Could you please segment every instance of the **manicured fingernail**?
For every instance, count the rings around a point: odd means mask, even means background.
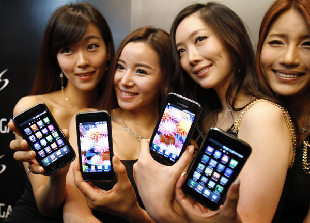
[[[194,152],[194,148],[191,144],[191,146],[189,146],[189,152],[192,153]]]
[[[186,172],[182,172],[181,177],[184,177],[186,174]]]
[[[240,186],[240,179],[238,177],[234,182],[234,184],[239,184]]]

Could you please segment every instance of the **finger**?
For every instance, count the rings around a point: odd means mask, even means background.
[[[21,138],[17,139],[15,139],[11,141],[9,147],[10,145],[10,149],[14,151],[20,151],[20,150],[24,151],[29,150],[29,148],[26,140],[25,140]]]
[[[11,120],[8,124],[9,129],[13,132],[19,135],[20,135],[19,132],[12,121]]]
[[[38,164],[33,164],[28,167],[31,173],[38,174],[43,174],[44,172],[44,168]]]
[[[177,171],[178,169],[178,175],[189,165],[193,158],[194,151],[194,147],[191,145],[189,146],[188,146],[179,159],[174,165],[176,169]]]
[[[36,155],[37,154],[33,151],[18,151],[13,154],[13,158],[18,161],[27,162],[31,164],[37,163],[35,159]]]
[[[236,180],[230,187],[228,191],[226,200],[225,201],[222,211],[226,213],[225,215],[234,216],[237,214],[237,207],[239,199],[239,195],[240,181],[238,180]]]
[[[147,160],[151,159],[150,151],[149,140],[147,139],[143,139],[142,138],[141,143],[139,154],[138,160]]]
[[[176,184],[175,195],[175,197],[182,210],[186,213],[189,211],[188,208],[189,207],[191,207],[194,202],[193,200],[184,194],[181,188],[184,182],[186,174],[184,171],[181,176],[179,178]]]
[[[116,156],[114,156],[112,162],[113,162],[113,166],[117,179],[118,184],[122,184],[124,182],[128,181],[127,171],[126,170],[125,166],[121,163],[119,158]]]

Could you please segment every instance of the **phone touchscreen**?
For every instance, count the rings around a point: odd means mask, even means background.
[[[225,198],[226,193],[229,187],[237,177],[249,155],[250,155],[251,149],[248,145],[240,143],[236,139],[231,142],[225,140],[225,134],[221,137],[213,138],[207,137],[206,141],[198,154],[185,182],[186,191],[190,193],[194,197],[195,197],[209,208],[213,210],[218,208]]]
[[[170,161],[175,162],[179,157],[183,147],[191,128],[195,118],[195,113],[180,107],[174,104],[168,103],[165,108],[161,119],[156,133],[153,139],[151,146],[151,150],[169,159]]]
[[[37,114],[28,118],[21,123],[19,123],[19,129],[23,132],[23,136],[26,137],[30,147],[34,149],[37,154],[37,159],[44,167],[48,167],[57,162],[68,153],[72,153],[72,150],[67,143],[67,141],[59,130],[58,126],[51,116],[47,110],[42,110]]]
[[[110,151],[109,145],[108,128],[106,121],[96,121],[94,122],[87,122],[79,123],[79,124],[81,155],[82,171],[85,173],[108,172],[112,171],[111,161],[110,156],[111,156]]]

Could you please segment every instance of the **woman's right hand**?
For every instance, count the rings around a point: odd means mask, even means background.
[[[29,163],[29,170],[33,173],[39,174],[43,174],[44,173],[44,169],[39,165],[36,159],[36,153],[32,150],[30,150],[28,146],[27,141],[23,139],[20,135],[13,122],[12,121],[8,123],[8,125],[9,129],[14,133],[16,138],[14,139],[10,142],[10,149],[14,152],[13,156],[15,160]]]

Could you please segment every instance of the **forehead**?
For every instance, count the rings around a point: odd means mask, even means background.
[[[123,49],[120,56],[120,59],[127,61],[138,62],[143,62],[151,64],[155,64],[157,65],[159,64],[159,60],[157,52],[153,49],[150,45],[143,42],[129,42]]]
[[[204,21],[199,17],[198,13],[194,13],[183,19],[179,24],[176,30],[176,40],[177,40],[181,37],[188,37],[194,33],[197,32],[204,30],[204,31],[213,32],[212,28]]]
[[[310,33],[310,27],[303,15],[297,10],[295,9],[290,9],[290,10],[283,12],[274,22],[271,26],[269,33],[270,34],[275,34],[275,35],[279,34],[300,35],[309,35]]]

